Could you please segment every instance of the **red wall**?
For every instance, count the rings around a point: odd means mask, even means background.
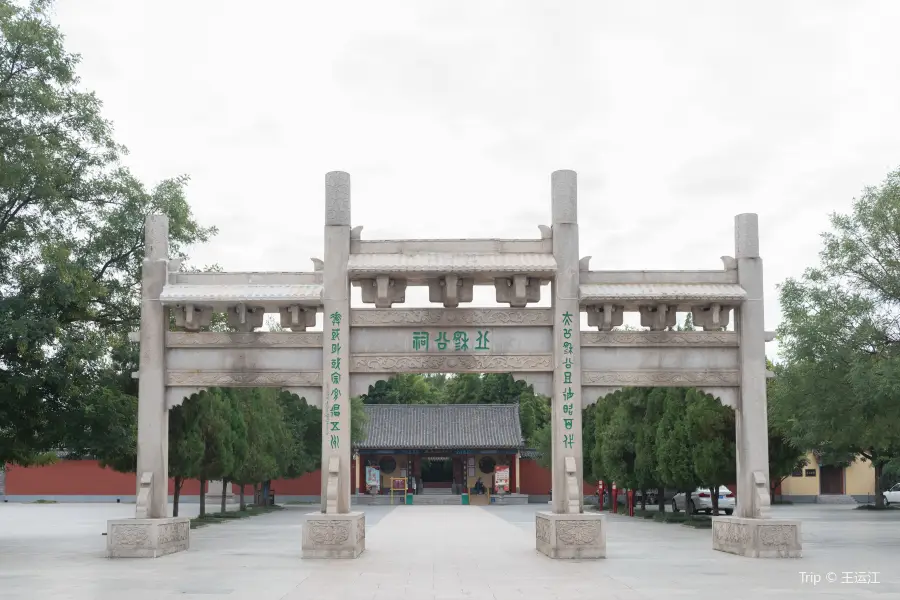
[[[107,468],[101,468],[96,460],[63,460],[53,465],[42,467],[29,467],[7,466],[6,494],[10,496],[28,495],[134,496],[136,492],[136,475],[119,473]],[[520,490],[522,494],[548,495],[552,485],[550,472],[531,459],[521,459],[520,472],[513,475],[520,476]],[[285,496],[317,496],[321,494],[321,474],[318,470],[294,479],[273,481],[271,485],[277,498]],[[199,482],[195,480],[185,480],[181,493],[187,496],[199,495]],[[356,492],[356,464],[351,464],[351,491]],[[595,492],[596,483],[585,482],[584,491],[587,496]],[[174,482],[170,478],[169,494],[174,494]],[[252,496],[252,487],[246,486],[245,494]],[[239,486],[235,485],[232,490],[239,494]]]
[[[7,466],[6,485],[6,495],[75,495],[98,496],[136,496],[136,475],[132,473],[120,473],[108,468],[101,468],[97,460],[62,460],[52,465],[41,467],[22,467],[11,465]],[[199,495],[199,480],[186,480],[183,484],[181,494],[186,495]],[[174,480],[169,480],[169,494],[174,494]]]

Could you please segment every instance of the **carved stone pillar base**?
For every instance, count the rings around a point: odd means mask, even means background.
[[[341,558],[356,559],[365,549],[365,514],[361,512],[353,512],[342,514],[326,514],[319,511],[308,515],[302,527],[302,558],[306,559],[331,558]]]
[[[154,558],[181,551],[188,550],[190,539],[190,519],[185,516],[153,519],[120,519],[108,521],[107,540],[107,557],[112,558]]]
[[[712,540],[713,549],[751,558],[800,558],[802,554],[801,525],[800,521],[775,519],[758,519],[735,517],[713,517]]]
[[[572,514],[559,514],[541,511],[536,514],[536,549],[553,559],[597,559],[606,557],[606,515],[594,513]]]

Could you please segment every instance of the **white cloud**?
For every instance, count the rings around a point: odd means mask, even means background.
[[[148,182],[185,172],[191,175],[190,199],[199,218],[222,229],[219,238],[193,252],[197,264],[217,262],[228,269],[307,270],[309,256],[321,256],[324,173],[342,169],[352,173],[354,223],[365,225],[364,237],[532,237],[549,218],[549,174],[569,167],[580,172],[581,255],[593,255],[592,268],[720,268],[719,256],[733,252],[732,216],[742,212],[759,212],[767,281],[767,327],[779,321],[775,285],[814,261],[828,212],[847,209],[853,196],[900,163],[900,72],[893,64],[900,51],[896,27],[900,4],[890,0],[850,3],[833,1],[729,3],[715,2],[392,2],[268,3],[264,11],[236,1],[59,0],[57,14],[70,48],[83,54],[83,83],[99,93],[122,141],[132,150],[128,162]]]

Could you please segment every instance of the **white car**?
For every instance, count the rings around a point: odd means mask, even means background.
[[[690,503],[691,512],[704,512],[707,514],[711,514],[713,506],[709,488],[698,488],[691,494]],[[731,515],[735,507],[735,499],[733,493],[725,486],[719,486],[718,509],[726,515]],[[685,494],[682,491],[673,497],[671,504],[673,512],[678,512],[685,509]]]
[[[892,503],[900,503],[900,482],[883,493],[884,503],[886,506]]]

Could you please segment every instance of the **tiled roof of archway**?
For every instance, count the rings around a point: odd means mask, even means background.
[[[523,443],[519,416],[518,405],[510,404],[400,405],[396,404],[365,405],[368,420],[365,439],[356,445],[360,449],[398,449],[467,449],[520,448]]]

